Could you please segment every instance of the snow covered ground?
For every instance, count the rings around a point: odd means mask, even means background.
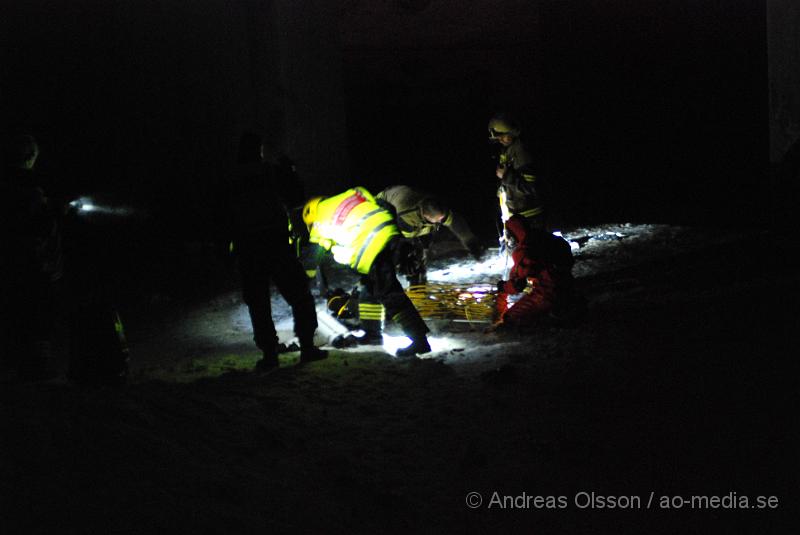
[[[206,370],[243,369],[251,367],[257,357],[247,310],[237,290],[229,290],[204,302],[196,303],[188,311],[182,308],[165,317],[157,315],[157,325],[147,324],[141,333],[131,332],[133,374],[136,380],[164,376],[165,368],[179,380],[198,376],[191,370],[197,370],[204,374]],[[564,235],[572,242],[576,258],[574,273],[579,281],[613,272],[623,267],[650,262],[709,246],[710,240],[718,244],[737,239],[736,235],[726,236],[725,232],[713,231],[711,236],[700,231],[664,225],[643,225],[621,224],[576,229]],[[468,324],[437,320],[429,323],[433,333],[430,338],[433,351],[421,358],[436,358],[457,366],[489,354],[497,356],[529,343],[518,338],[484,335],[485,323]],[[509,260],[494,248],[489,250],[481,262],[475,262],[453,241],[436,243],[429,271],[429,282],[460,283],[496,283],[509,268]],[[275,290],[272,301],[273,314],[280,340],[288,344],[293,340],[291,309]],[[316,342],[327,347],[332,338],[343,331],[319,303],[320,326]],[[333,265],[330,274],[330,286],[351,290],[359,278],[349,270]],[[591,296],[593,303],[601,303],[619,294],[619,286],[628,284],[627,292],[636,292],[636,279],[617,280],[615,290]],[[398,347],[409,343],[406,338],[391,330],[385,336],[384,352],[391,356]],[[376,352],[376,347],[350,348],[349,352]]]
[[[424,359],[399,360],[377,347],[332,351],[328,360],[296,367],[297,352],[281,356],[282,369],[264,377],[251,372],[259,353],[252,344],[248,316],[234,287],[210,298],[183,303],[154,301],[124,310],[132,356],[131,383],[124,389],[81,390],[59,382],[28,385],[6,384],[0,395],[2,526],[15,525],[17,533],[238,533],[297,532],[332,533],[390,532],[685,533],[790,533],[797,504],[797,445],[795,337],[799,327],[795,304],[798,286],[796,244],[764,231],[616,224],[573,230],[565,236],[579,244],[574,274],[589,304],[585,321],[569,328],[545,327],[527,336],[484,334],[482,325],[440,322],[433,324],[433,352]],[[776,497],[779,506],[766,509],[583,508],[574,499],[590,493],[620,496],[728,495]],[[503,270],[500,258],[473,263],[453,244],[440,241],[429,277],[441,281],[494,282]],[[489,507],[493,495],[565,496],[567,507],[551,509]],[[274,311],[282,339],[291,339],[291,319],[282,298],[273,298]],[[482,505],[472,509],[464,500],[475,491],[483,497]],[[346,288],[355,278],[341,271],[334,280]]]

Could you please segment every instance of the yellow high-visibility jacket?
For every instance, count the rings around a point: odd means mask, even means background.
[[[315,221],[311,227],[309,241],[317,244],[333,253],[334,258],[338,263],[348,265],[360,273],[367,274],[375,258],[387,245],[392,238],[400,234],[391,213],[377,204],[372,194],[363,187],[355,187],[335,196],[324,199],[318,205]]]

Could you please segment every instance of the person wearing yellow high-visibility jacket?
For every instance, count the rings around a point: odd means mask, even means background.
[[[304,205],[302,215],[309,232],[310,246],[318,249],[307,256],[313,264],[319,262],[321,250],[329,251],[337,263],[349,266],[362,275],[361,284],[365,291],[359,298],[359,312],[362,328],[366,331],[363,343],[381,343],[381,332],[384,312],[401,327],[402,331],[411,339],[411,344],[396,351],[397,357],[409,357],[429,352],[430,348],[427,337],[428,328],[399,283],[395,270],[395,257],[400,239],[400,233],[390,212],[377,204],[372,194],[363,187],[355,187],[335,196],[313,198]],[[307,263],[306,268],[314,267]]]

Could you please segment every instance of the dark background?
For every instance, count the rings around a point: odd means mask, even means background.
[[[453,16],[460,19],[449,38],[417,37],[423,30],[409,31],[387,47],[376,37],[350,37],[345,69],[352,162],[357,174],[427,184],[461,196],[461,191],[483,207],[481,200],[492,196],[483,131],[486,116],[499,109],[512,110],[522,117],[528,138],[544,170],[557,184],[566,225],[613,220],[727,225],[762,221],[771,201],[768,180],[766,8],[763,2],[652,2],[542,1],[525,3],[483,2],[487,10]]]
[[[64,200],[89,192],[146,210],[148,217],[68,225],[71,266],[85,288],[101,287],[119,306],[135,349],[160,368],[192,374],[199,354],[222,358],[229,350],[250,357],[248,373],[189,383],[146,381],[116,395],[48,385],[3,389],[4,485],[13,491],[12,512],[30,525],[53,521],[68,533],[87,515],[100,530],[211,532],[284,531],[298,526],[336,532],[358,525],[405,532],[409,526],[484,532],[504,528],[599,532],[608,521],[616,532],[743,532],[786,533],[781,517],[749,511],[648,515],[463,515],[462,494],[512,481],[522,490],[550,493],[584,488],[612,492],[759,493],[780,495],[782,517],[794,519],[796,408],[796,249],[791,243],[800,156],[800,5],[794,0],[193,0],[0,0],[0,127],[33,132],[41,142],[41,173]],[[357,183],[375,190],[400,181],[443,194],[490,244],[495,235],[495,182],[485,123],[498,108],[518,112],[540,164],[558,186],[564,228],[595,223],[645,222],[698,225],[700,229],[657,228],[650,239],[626,238],[604,258],[582,250],[580,284],[590,301],[590,319],[579,328],[539,331],[517,349],[476,344],[481,359],[454,372],[437,357],[405,365],[377,354],[337,352],[325,362],[262,379],[249,371],[256,349],[226,346],[230,323],[199,324],[192,308],[168,299],[137,300],[154,292],[194,299],[223,317],[227,304],[208,296],[225,269],[213,241],[220,239],[214,193],[235,163],[237,135],[258,126],[296,161],[310,194],[337,192]],[[183,322],[192,329],[205,324],[212,336],[181,336]],[[512,366],[494,369],[503,352]]]
[[[37,0],[3,5],[1,95],[3,128],[33,132],[42,142],[40,169],[62,196],[101,192],[148,210],[149,226],[115,234],[126,243],[141,242],[136,256],[170,257],[166,265],[174,265],[186,243],[209,241],[218,226],[213,193],[235,163],[236,138],[243,129],[260,128],[296,161],[310,194],[335,192],[359,183],[375,191],[395,182],[421,186],[444,196],[470,219],[477,233],[489,240],[495,235],[494,165],[486,134],[486,121],[496,110],[509,110],[519,115],[542,170],[556,184],[563,228],[602,222],[660,222],[714,226],[774,225],[789,187],[770,167],[770,77],[793,71],[791,62],[771,60],[796,57],[797,40],[783,39],[768,52],[768,37],[787,33],[797,16],[785,2],[770,2],[784,11],[769,24],[765,2],[541,0],[536,2],[487,0],[416,0],[324,2],[244,1],[53,2]],[[794,120],[798,98],[779,113]],[[773,151],[773,169],[786,151]]]

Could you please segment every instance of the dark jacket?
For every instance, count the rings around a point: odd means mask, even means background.
[[[376,195],[376,199],[384,202],[391,206],[396,215],[397,224],[404,238],[414,238],[430,234],[443,226],[449,229],[461,242],[468,249],[477,239],[464,219],[454,211],[447,209],[445,217],[441,223],[431,223],[424,219],[421,208],[424,200],[432,196],[404,185],[396,185],[385,189]]]
[[[499,158],[499,164],[506,170],[498,188],[498,193],[501,203],[505,202],[509,215],[520,215],[526,218],[544,218],[545,212],[545,203],[547,195],[546,186],[541,176],[536,172],[532,157],[520,139],[516,138],[512,144],[502,149]]]
[[[302,184],[287,162],[282,165],[255,162],[238,165],[231,174],[224,195],[224,202],[228,217],[229,231],[234,240],[244,235],[269,234],[283,239],[288,233],[288,220],[287,209],[302,204],[304,196]]]
[[[50,206],[41,187],[37,184],[35,172],[29,170],[19,169],[6,169],[0,179],[0,246],[3,250],[0,254],[0,273],[13,278],[30,277],[52,282],[62,277],[63,269],[62,236],[57,211]]]

